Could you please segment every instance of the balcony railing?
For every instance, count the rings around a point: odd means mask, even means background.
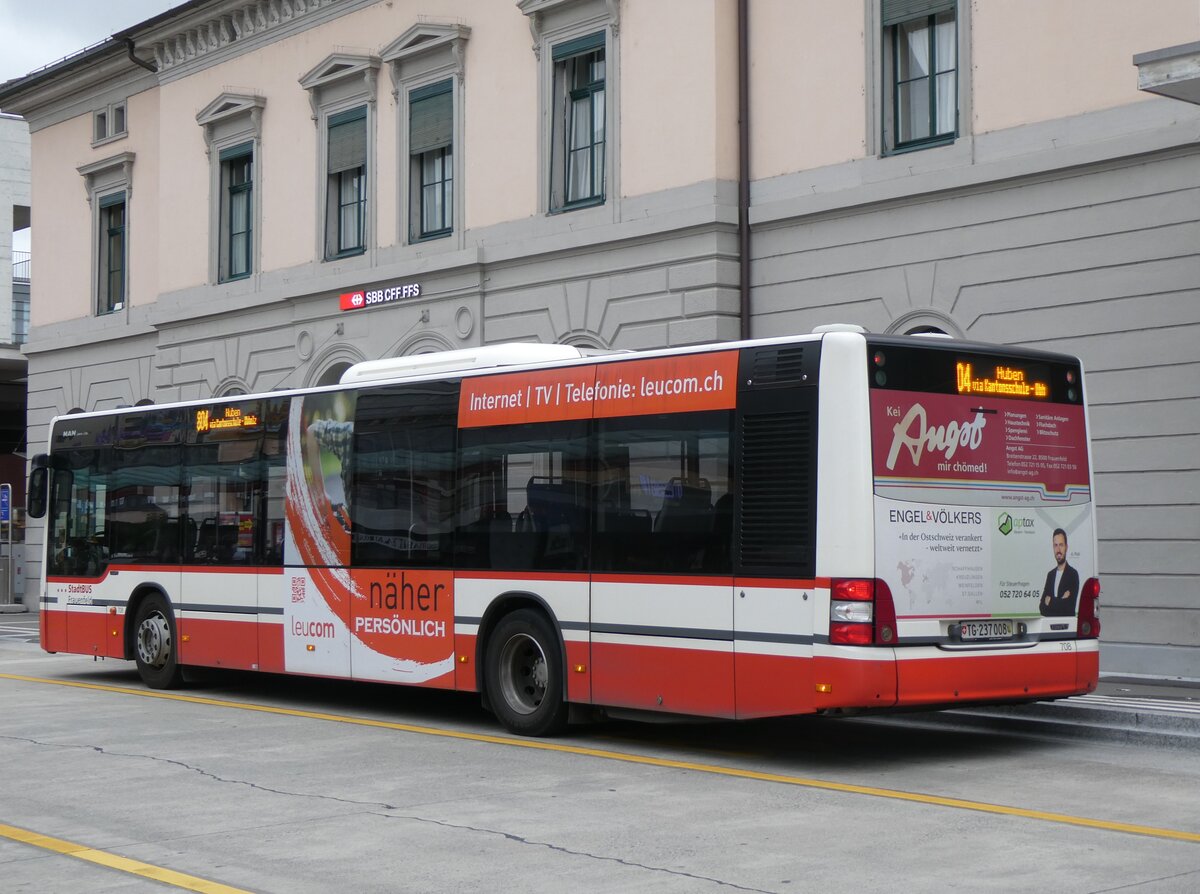
[[[31,252],[13,251],[13,280],[27,282],[30,280]]]

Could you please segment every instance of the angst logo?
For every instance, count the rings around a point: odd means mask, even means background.
[[[976,412],[974,420],[956,421],[932,427],[928,426],[926,409],[917,402],[912,406],[901,420],[893,426],[893,439],[888,455],[886,465],[889,470],[894,470],[901,448],[907,448],[914,466],[919,466],[924,450],[942,454],[945,460],[950,460],[960,447],[967,450],[975,450],[981,445],[986,419],[982,413]]]

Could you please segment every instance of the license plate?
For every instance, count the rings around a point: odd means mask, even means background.
[[[1014,635],[1014,622],[1010,620],[981,620],[977,621],[956,622],[959,638],[963,641],[989,641],[1011,639]]]

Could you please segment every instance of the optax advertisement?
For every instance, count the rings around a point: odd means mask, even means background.
[[[871,393],[877,573],[891,588],[903,637],[906,619],[959,618],[1033,619],[1075,616],[1081,582],[1095,574],[1094,537],[1084,410],[1081,406],[880,389]]]

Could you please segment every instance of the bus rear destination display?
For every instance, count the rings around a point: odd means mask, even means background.
[[[959,360],[956,365],[956,378],[958,394],[991,395],[1012,398],[1027,398],[1045,400],[1050,398],[1050,388],[1047,382],[1028,377],[1024,369],[1008,365],[998,364],[987,373],[980,375],[976,373],[974,364]]]

